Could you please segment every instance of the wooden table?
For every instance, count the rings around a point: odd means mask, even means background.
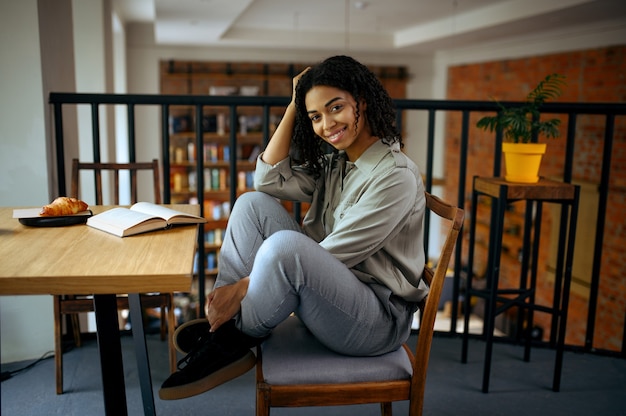
[[[194,254],[197,246],[198,226],[181,226],[124,238],[120,238],[84,225],[76,225],[64,227],[26,227],[11,216],[14,208],[0,207],[0,257],[2,261],[0,272],[0,295],[65,294],[94,294],[94,300],[102,375],[105,410],[107,415],[127,415],[126,398],[116,303],[116,294],[129,294],[129,300],[135,346],[145,414],[154,415],[154,402],[141,311],[139,293],[152,292],[188,292],[191,286]],[[172,208],[197,215],[200,207],[191,205],[171,205]],[[95,213],[111,208],[94,206],[89,208]]]

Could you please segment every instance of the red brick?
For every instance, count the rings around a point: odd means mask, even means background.
[[[626,45],[507,60],[463,65],[449,68],[447,98],[451,100],[488,100],[493,97],[501,101],[520,101],[547,74],[557,72],[566,75],[567,85],[559,102],[626,102]],[[603,255],[601,267],[597,313],[593,346],[597,348],[617,351],[621,350],[626,306],[626,260],[623,255],[623,248],[626,244],[626,231],[623,220],[626,209],[626,117],[617,117],[615,124],[616,139],[613,144],[610,188],[605,222]],[[575,179],[598,183],[601,175],[605,124],[604,117],[584,115],[577,119],[576,143],[573,175]],[[491,162],[494,156],[493,135],[471,127],[470,132],[466,195],[470,194],[473,175],[491,176],[493,171]],[[458,156],[460,145],[460,114],[449,113],[446,117],[446,145],[445,172],[447,197],[455,201],[458,187]],[[586,336],[588,301],[573,293],[570,303],[566,343],[576,345],[584,345]],[[562,138],[549,141],[547,157],[543,159],[540,174],[544,176],[561,175],[563,170],[567,120],[562,118]],[[540,271],[537,300],[550,303],[553,289],[544,273],[550,236],[550,219],[545,210],[541,239]],[[504,285],[517,285],[519,277],[519,263],[514,255],[503,254],[501,278]],[[536,314],[536,323],[544,328],[544,338],[549,337],[550,323],[546,314]],[[486,250],[476,250],[475,264],[485,264]],[[478,229],[477,241],[487,241],[488,228]],[[472,115],[470,126],[474,126],[481,115]],[[479,211],[479,217],[488,222],[486,214]],[[464,245],[464,259],[467,259],[467,241]]]

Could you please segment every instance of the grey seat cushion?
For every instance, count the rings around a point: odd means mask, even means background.
[[[343,355],[333,352],[320,343],[301,322],[298,318],[292,316],[278,326],[271,335],[262,345],[262,359],[265,381],[271,384],[298,384],[345,383],[371,381],[384,381],[410,378],[412,373],[411,364],[404,348],[377,357],[356,357]]]

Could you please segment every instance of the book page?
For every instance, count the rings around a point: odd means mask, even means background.
[[[146,202],[138,202],[129,208],[134,212],[141,212],[165,219],[169,224],[184,223],[196,223],[207,222],[204,218],[172,209],[164,206]]]
[[[148,214],[119,207],[117,208],[113,208],[104,212],[89,218],[88,225],[94,225],[99,224],[110,227],[123,230],[131,228],[141,223],[151,220],[161,223],[161,227],[165,227],[165,221],[159,217]]]

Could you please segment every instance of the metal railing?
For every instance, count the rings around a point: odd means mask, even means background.
[[[65,164],[74,156],[66,154],[64,145],[63,106],[74,105],[88,105],[91,109],[93,161],[101,161],[101,149],[99,110],[101,106],[121,105],[126,107],[128,122],[128,153],[130,162],[137,161],[135,111],[138,106],[159,106],[161,116],[161,132],[160,145],[162,154],[164,202],[169,204],[171,196],[169,179],[170,167],[170,138],[169,114],[172,106],[187,106],[194,109],[195,121],[195,147],[199,153],[196,158],[197,198],[204,216],[204,178],[202,113],[210,107],[229,108],[230,126],[237,125],[237,109],[244,107],[260,108],[263,120],[262,135],[265,144],[270,138],[270,116],[272,108],[284,108],[289,102],[289,97],[257,97],[174,95],[146,95],[51,93],[49,99],[54,115],[54,131],[56,171],[59,195],[66,194]],[[626,115],[626,104],[558,103],[552,103],[542,106],[542,112],[564,115],[567,119],[567,130],[562,177],[565,182],[572,182],[577,121],[581,115],[598,115],[604,117],[604,125],[598,211],[594,249],[585,342],[582,348],[586,351],[598,351],[592,346],[597,316],[601,270],[605,224],[611,169],[615,147],[618,143],[623,146],[624,132],[616,133],[616,118]],[[435,146],[437,137],[444,136],[436,128],[436,119],[441,114],[459,113],[461,118],[461,131],[457,132],[460,142],[459,150],[458,189],[446,189],[451,195],[456,193],[456,201],[449,201],[465,208],[468,182],[468,165],[470,137],[470,115],[477,113],[498,111],[499,107],[492,101],[403,100],[394,100],[398,111],[397,123],[400,130],[412,112],[426,112],[428,121],[424,127],[426,140],[426,162],[423,168],[426,190],[431,192],[434,185]],[[462,263],[462,237],[456,247],[453,292],[453,299],[458,299],[460,294],[461,269]],[[493,176],[501,176],[501,152],[493,151]],[[626,357],[626,310],[624,310],[624,325],[621,336],[621,350],[617,354]],[[228,142],[231,149],[237,149],[237,129],[231,128],[228,134]],[[457,302],[453,302],[452,320],[449,333],[456,334]],[[198,267],[201,303],[204,295],[204,267]],[[235,150],[229,153],[230,166],[236,166],[237,156]],[[236,186],[230,186],[231,205],[237,199]],[[204,237],[199,233],[198,243],[201,252],[199,258],[203,258]],[[230,184],[237,184],[236,169],[230,169]],[[496,133],[494,149],[500,149],[502,136]],[[426,221],[426,237],[430,232],[430,222]],[[521,103],[502,103],[506,105],[517,105]]]

